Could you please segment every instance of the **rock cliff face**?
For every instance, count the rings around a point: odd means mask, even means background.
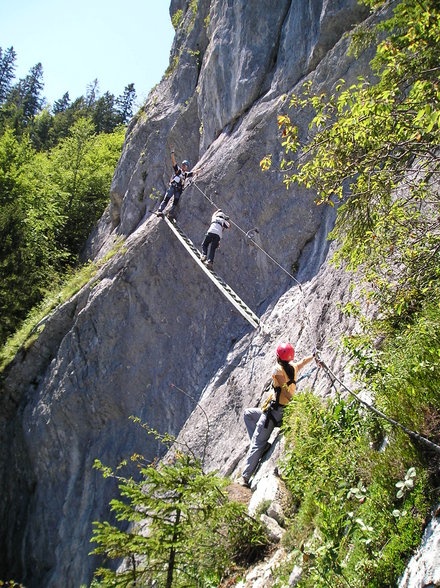
[[[285,189],[279,172],[260,173],[259,162],[265,154],[273,153],[274,169],[282,156],[275,117],[288,107],[282,97],[310,78],[316,91],[329,91],[340,77],[350,81],[365,70],[369,55],[358,61],[347,55],[346,31],[367,16],[356,0],[233,0],[199,0],[196,11],[185,0],[171,0],[170,14],[183,10],[170,56],[170,67],[128,129],[122,155],[111,186],[110,205],[90,239],[88,255],[97,259],[109,251],[118,235],[126,238],[124,248],[103,266],[96,278],[50,316],[34,345],[18,354],[3,380],[0,416],[1,451],[0,536],[0,577],[13,578],[31,588],[74,588],[89,583],[96,561],[89,556],[92,521],[108,517],[108,504],[115,488],[91,468],[95,457],[112,466],[135,451],[152,458],[163,450],[130,422],[129,415],[136,415],[156,429],[182,435],[196,450],[207,440],[205,465],[230,475],[238,472],[247,448],[246,432],[242,420],[243,407],[257,404],[274,359],[274,347],[281,338],[294,341],[299,357],[319,343],[330,366],[340,370],[342,362],[334,348],[340,334],[356,327],[339,313],[337,304],[349,297],[350,277],[329,266],[329,244],[326,237],[334,219],[332,211],[315,207],[311,192]],[[166,224],[151,213],[157,202],[149,196],[164,192],[171,170],[169,152],[172,145],[178,156],[204,168],[198,180],[183,193],[178,223],[195,243],[200,244],[214,208],[209,199],[226,211],[236,223],[224,238],[216,257],[216,270],[261,318],[265,329],[253,330],[206,278],[172,234]],[[249,242],[246,233],[251,230],[256,242],[278,263],[296,276],[293,281],[270,257]],[[315,388],[319,394],[329,393],[330,383],[319,374]],[[303,127],[308,123],[305,115],[296,122]],[[194,402],[200,400],[206,416]]]
[[[398,584],[398,588],[409,588],[413,587],[422,588],[432,588],[440,585],[440,527],[439,518],[440,512],[438,504],[436,508],[432,514],[432,518],[425,530],[420,547],[410,560],[406,569]]]

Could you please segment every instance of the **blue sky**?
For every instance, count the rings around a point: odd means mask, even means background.
[[[43,67],[44,95],[50,104],[68,92],[71,100],[85,94],[89,84],[98,78],[100,95],[108,91],[116,96],[122,94],[127,84],[134,82],[137,96],[136,102],[138,106],[144,101],[152,87],[159,82],[169,63],[169,55],[174,33],[169,14],[169,0],[76,0],[69,2],[62,0],[0,0],[0,46],[4,51],[13,45],[16,55],[16,80],[25,77],[33,66],[40,62]]]

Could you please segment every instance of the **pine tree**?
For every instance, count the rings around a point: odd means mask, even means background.
[[[204,586],[204,579],[217,580],[216,586],[227,567],[263,547],[266,541],[261,525],[247,515],[245,505],[230,502],[225,491],[228,481],[213,473],[204,473],[199,461],[189,454],[176,453],[174,457],[162,464],[151,464],[141,468],[142,477],[138,482],[130,478],[118,477],[121,499],[111,500],[111,508],[118,521],[131,524],[126,531],[106,522],[96,522],[92,541],[100,545],[91,553],[103,555],[110,559],[126,559],[122,570],[115,572],[102,566],[95,575],[100,578],[99,586],[130,586],[137,585],[170,588],[174,586]],[[115,476],[97,460],[95,466],[103,471],[104,476]],[[141,456],[133,456],[132,460],[141,461]]]
[[[16,54],[12,46],[3,54],[2,48],[0,46],[0,106],[4,102],[10,90],[11,82],[14,78],[15,74],[15,64]]]
[[[1,110],[1,116],[4,127],[8,126],[14,129],[18,137],[22,135],[26,128],[32,123],[33,117],[37,115],[41,110],[43,106],[43,101],[41,94],[44,85],[42,79],[43,75],[43,71],[41,63],[36,64],[25,78],[21,79],[9,90]]]
[[[68,109],[70,105],[70,101],[69,92],[66,92],[62,97],[61,99],[55,101],[52,110],[53,114],[58,114],[64,112]]]
[[[117,98],[116,103],[117,110],[120,124],[127,124],[133,115],[133,104],[136,97],[136,93],[133,82],[126,86],[122,95]]]
[[[114,130],[118,123],[116,110],[115,109],[115,99],[113,94],[107,92],[95,102],[92,118],[95,125],[95,131],[98,133],[104,132],[105,133],[110,133]]]
[[[93,110],[95,103],[98,97],[99,89],[99,84],[98,79],[95,78],[95,80],[87,86],[85,105],[86,109],[89,113]]]
[[[42,64],[40,63],[31,68],[29,74],[22,80],[21,87],[21,93],[23,109],[23,115],[26,121],[30,121],[41,109],[43,105],[43,100],[41,96],[41,92],[44,86],[43,79],[43,71]]]

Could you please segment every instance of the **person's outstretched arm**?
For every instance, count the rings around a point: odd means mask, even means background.
[[[298,371],[300,370],[311,361],[314,359],[314,355],[311,355],[304,358],[299,362],[295,364]]]
[[[173,147],[171,147],[171,160],[173,168],[177,165],[176,159],[175,157],[175,153]]]

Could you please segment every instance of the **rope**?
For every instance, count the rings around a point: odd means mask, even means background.
[[[305,294],[301,282],[297,279],[286,269],[272,256],[251,237],[250,234],[254,229],[246,231],[230,218],[229,220],[238,230],[244,234],[246,238],[250,241],[280,269],[295,282],[298,286],[303,299],[305,310],[305,316],[315,347],[317,347],[316,339],[312,327],[308,311],[308,307],[305,300]],[[212,205],[218,209],[220,208],[198,185],[193,179],[190,184],[195,186],[199,191]]]
[[[210,423],[209,418],[207,413],[201,405],[199,401],[197,400],[191,395],[178,386],[171,382],[170,387],[175,389],[190,399],[202,412],[205,418],[206,422],[206,429],[205,440],[203,445],[203,449],[201,461],[202,465],[204,465],[208,443],[208,441],[210,434]]]
[[[345,384],[337,377],[322,359],[318,357],[319,364],[332,379],[332,386],[336,380],[351,396],[352,396],[361,404],[369,410],[381,418],[382,418],[394,426],[401,429],[403,431],[410,437],[422,443],[440,455],[440,446],[434,443],[418,433],[413,431],[397,421],[388,416],[367,402],[363,400]]]
[[[314,366],[313,368],[308,371],[303,375],[302,375],[297,379],[296,384],[297,384],[302,380],[306,378],[310,377],[313,372],[318,369],[317,366]]]
[[[274,263],[285,273],[301,287],[301,283],[287,270],[276,260],[255,241],[249,234],[253,229],[246,231],[236,223],[230,218],[229,220],[231,223],[233,225],[246,236],[246,238],[250,241],[259,249]],[[220,208],[197,184],[194,180],[190,184],[195,186],[206,199],[216,208]]]

